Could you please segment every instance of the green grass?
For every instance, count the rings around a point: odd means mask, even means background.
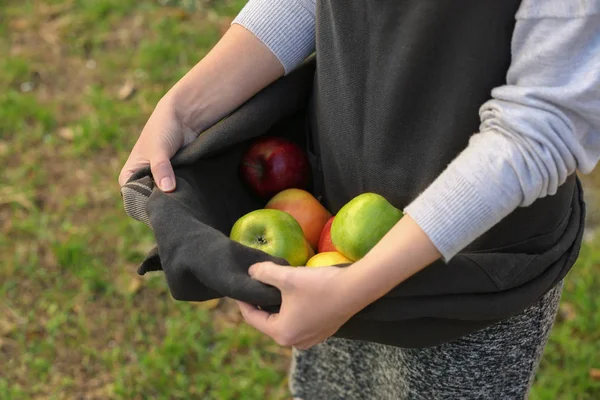
[[[135,267],[153,245],[152,232],[144,225],[125,216],[116,184],[117,174],[158,98],[207,52],[245,1],[181,1],[53,0],[3,3],[0,23],[0,164],[0,324],[0,399],[19,399],[274,399],[287,399],[286,380],[289,353],[242,322],[231,302],[198,305],[174,302],[160,273],[138,278]],[[599,240],[585,245],[578,265],[568,277],[562,305],[571,307],[573,318],[559,320],[554,328],[531,399],[600,399],[600,383],[591,379],[588,370],[600,367],[600,270]],[[136,89],[125,99],[120,93],[127,84]]]
[[[541,371],[538,376],[532,395],[532,399],[595,399],[600,395],[600,380],[593,381],[589,375],[590,368],[600,368],[600,298],[598,294],[600,290],[600,256],[599,241],[584,245],[578,263],[568,276],[561,304],[564,310],[569,310],[574,315],[568,316],[569,320],[560,320],[555,326],[541,365]]]
[[[167,89],[208,51],[220,35],[220,21],[202,11],[160,5],[157,1],[128,2],[108,0],[96,1],[12,2],[4,11],[0,47],[7,56],[0,59],[0,84],[8,90],[0,91],[0,161],[4,165],[0,198],[0,297],[0,354],[10,360],[0,368],[0,399],[140,398],[175,399],[243,399],[285,398],[286,355],[266,337],[241,322],[230,302],[222,302],[215,308],[172,301],[162,274],[139,278],[134,270],[154,242],[149,228],[125,216],[116,184],[118,172],[154,105]],[[136,90],[125,99],[118,93],[126,82]],[[45,37],[33,32],[44,27]]]

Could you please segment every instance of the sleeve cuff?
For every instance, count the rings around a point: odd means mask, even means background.
[[[471,242],[501,219],[483,198],[475,186],[457,172],[453,170],[447,170],[427,188],[424,192],[405,208],[404,212],[409,215],[420,226],[442,255],[442,259],[447,262]]]
[[[309,7],[310,2],[290,1],[250,0],[232,22],[241,25],[251,32],[269,48],[283,65],[286,75],[299,65],[315,50],[315,10]]]

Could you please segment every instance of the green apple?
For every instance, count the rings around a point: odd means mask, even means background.
[[[356,261],[365,256],[400,219],[404,214],[379,194],[367,192],[356,196],[342,207],[337,214],[331,226],[331,240],[337,250],[351,260]]]
[[[283,258],[292,266],[303,266],[311,255],[311,250],[300,225],[289,213],[275,209],[258,209],[250,212],[239,218],[235,223],[230,233],[230,239],[249,247],[263,251],[275,257]]]

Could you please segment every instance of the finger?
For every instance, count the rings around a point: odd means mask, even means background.
[[[249,275],[260,282],[274,286],[281,290],[288,289],[293,285],[292,276],[292,267],[278,265],[272,262],[263,262],[252,265],[249,269]]]
[[[140,169],[149,166],[149,161],[134,161],[130,156],[130,159],[126,161],[119,175],[118,180],[120,187],[124,186],[133,174]]]
[[[129,179],[133,174],[133,171],[129,170],[122,170],[118,178],[118,182],[121,187],[125,185]]]
[[[169,192],[174,190],[176,185],[175,176],[172,166],[170,162],[170,158],[167,152],[161,149],[154,154],[150,161],[150,166],[153,177],[159,189],[165,192]]]
[[[253,306],[247,303],[236,300],[241,313],[247,323],[260,331],[265,334],[269,336],[274,337],[275,325],[277,314],[270,314],[264,311],[260,310]]]

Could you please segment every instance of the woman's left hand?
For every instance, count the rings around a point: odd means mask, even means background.
[[[362,258],[347,267],[320,267],[316,268],[280,266],[269,262],[256,264],[250,268],[249,273],[255,279],[278,288],[282,295],[282,303],[279,313],[271,314],[245,303],[237,302],[246,322],[271,337],[281,345],[305,349],[322,342],[332,335],[355,314],[387,293],[399,284],[442,256],[425,233],[410,216],[406,215]]]
[[[269,262],[254,264],[249,271],[252,278],[276,287],[282,292],[282,302],[279,313],[271,314],[246,303],[236,301],[246,322],[270,337],[283,346],[292,346],[299,349],[307,349],[329,338],[351,317],[365,306],[357,302],[357,298],[351,294],[349,269],[338,267],[321,267],[315,268],[282,266]]]

